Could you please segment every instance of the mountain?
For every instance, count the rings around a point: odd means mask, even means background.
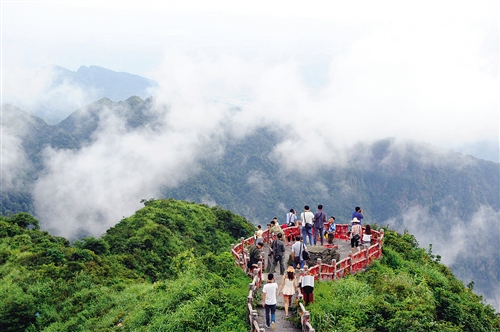
[[[160,199],[143,201],[144,207],[120,221],[99,238],[88,237],[72,242],[40,230],[38,220],[25,212],[0,219],[0,331],[6,331],[158,331],[248,331],[247,304],[249,278],[235,263],[229,247],[241,237],[249,237],[255,229],[247,220],[227,210],[182,201]],[[314,286],[315,302],[307,307],[313,327],[318,331],[373,331],[388,332],[411,331],[500,331],[500,315],[479,296],[473,293],[474,283],[464,286],[436,256],[419,247],[414,236],[408,233],[400,234],[386,227],[382,258],[373,262],[365,272],[347,276],[339,280],[318,282]],[[294,321],[298,322],[297,304],[291,311]]]
[[[9,217],[0,216],[0,331],[118,331],[120,321],[126,329],[135,330],[188,331],[247,331],[245,318],[248,289],[248,280],[243,271],[235,265],[230,250],[231,243],[236,243],[241,236],[249,237],[254,227],[246,220],[226,210],[171,200],[144,201],[145,206],[130,217],[125,218],[99,238],[89,237],[71,243],[65,238],[54,236],[38,229],[38,221],[25,212]]]
[[[37,101],[32,101],[36,106],[31,106],[30,113],[43,119],[50,124],[56,124],[65,118],[76,109],[80,109],[93,102],[100,99],[105,98],[115,102],[123,101],[132,96],[137,96],[144,99],[152,96],[158,85],[155,81],[136,75],[131,74],[124,72],[117,72],[94,65],[88,67],[82,66],[75,72],[59,66],[54,66],[51,68],[47,83]],[[23,105],[24,101],[18,101]]]
[[[273,159],[273,149],[284,139],[270,128],[261,128],[241,138],[228,139],[223,145],[223,153],[210,154],[197,160],[196,171],[174,187],[162,186],[162,196],[219,206],[239,214],[257,224],[265,225],[276,215],[281,223],[286,212],[293,207],[300,213],[304,205],[309,204],[313,209],[322,203],[327,214],[336,216],[338,223],[349,223],[354,206],[361,206],[365,212],[365,223],[391,226],[399,231],[410,230],[424,247],[432,245],[435,253],[440,254],[460,279],[468,283],[474,280],[475,290],[500,307],[500,264],[499,259],[500,245],[497,238],[500,231],[499,213],[500,207],[499,164],[414,141],[401,141],[391,138],[358,145],[352,150],[344,162],[322,167],[312,172],[284,171],[281,161]],[[96,131],[111,114],[125,122],[124,132],[135,133],[143,130],[155,134],[154,125],[158,120],[149,109],[154,103],[153,98],[143,99],[132,97],[124,101],[116,103],[104,98],[74,113],[56,125],[50,125],[13,107],[5,107],[6,124],[13,134],[23,128],[18,150],[22,151],[34,167],[24,170],[22,177],[24,185],[2,190],[0,207],[3,215],[24,211],[33,213],[32,185],[44,171],[44,148],[49,146],[56,150],[64,149],[77,152],[93,144]],[[291,157],[294,162],[301,162],[299,154]],[[162,184],[159,176],[158,187]]]
[[[82,66],[75,72],[71,71],[59,66],[55,66],[56,77],[53,82],[54,87],[64,84],[69,83],[79,87],[85,91],[93,91],[90,102],[106,97],[115,102],[125,100],[132,96],[138,96],[144,99],[152,96],[152,89],[157,88],[157,83],[152,80],[136,75],[124,72],[117,72],[97,66],[92,65],[88,67]]]

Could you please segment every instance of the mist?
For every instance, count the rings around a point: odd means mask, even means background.
[[[225,145],[231,140],[241,139],[260,128],[267,128],[283,137],[270,156],[286,172],[294,171],[311,174],[320,168],[336,166],[345,167],[353,161],[363,164],[363,154],[360,150],[360,144],[388,137],[397,137],[396,143],[408,140],[438,142],[446,137],[455,136],[467,139],[449,122],[465,120],[443,117],[438,119],[418,113],[419,121],[413,121],[408,114],[403,119],[394,118],[399,109],[381,107],[377,104],[369,105],[368,99],[361,101],[353,100],[348,104],[338,86],[334,70],[330,73],[328,85],[318,92],[307,87],[297,61],[291,60],[276,64],[260,59],[251,61],[237,56],[226,55],[214,57],[202,53],[191,56],[184,54],[167,55],[155,78],[160,85],[153,105],[149,111],[159,120],[155,125],[131,131],[126,129],[123,120],[114,116],[112,111],[103,109],[100,124],[91,144],[77,151],[47,149],[44,154],[45,170],[36,183],[34,193],[36,212],[43,224],[65,236],[72,237],[82,229],[94,235],[99,235],[122,218],[129,215],[139,208],[141,199],[158,196],[161,186],[175,186],[198,171],[200,160],[223,154]],[[429,162],[446,162],[453,154],[447,150],[437,149]],[[498,128],[498,122],[471,120],[471,126]],[[265,182],[258,173],[251,175],[249,182]],[[393,144],[392,149],[407,150],[406,143]],[[486,107],[496,100],[485,99]],[[413,107],[409,102],[400,108]],[[237,98],[245,92],[245,98]]]
[[[411,206],[404,215],[399,218],[386,221],[388,225],[400,232],[407,231],[416,237],[420,247],[427,248],[432,244],[432,255],[441,255],[443,264],[452,267],[453,274],[466,284],[472,281],[479,276],[477,272],[481,270],[481,266],[475,266],[474,262],[478,262],[479,257],[486,257],[489,264],[499,266],[500,246],[498,239],[500,232],[500,212],[495,210],[488,206],[481,206],[470,220],[463,220],[456,215],[453,208],[454,201],[450,198],[443,198],[442,207],[439,213],[430,213],[428,207],[418,206]],[[486,302],[492,305],[496,310],[500,312],[500,285],[496,284],[491,288],[482,287],[476,279],[475,292],[479,291],[483,296]],[[468,261],[468,270],[458,270],[453,268],[458,261]],[[497,271],[496,279],[500,278]],[[441,221],[446,220],[446,224]]]

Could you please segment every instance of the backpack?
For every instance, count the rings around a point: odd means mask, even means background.
[[[302,252],[302,256],[303,260],[308,260],[310,257],[310,255],[308,251],[304,248],[304,250]]]
[[[278,241],[279,240],[275,240],[273,244],[273,251],[275,254],[274,253],[274,258],[275,262],[281,261],[282,259],[282,254],[276,254],[277,250],[277,245],[276,245]]]
[[[254,247],[250,249],[249,254],[249,260],[247,262],[247,268],[250,269],[253,267],[252,258],[252,256],[256,249],[255,247]]]

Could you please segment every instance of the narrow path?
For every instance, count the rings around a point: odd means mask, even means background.
[[[283,308],[284,304],[282,294],[277,299],[276,322],[274,331],[280,332],[291,331],[301,332],[301,329],[295,327],[291,321],[285,319],[285,312]],[[333,244],[338,246],[337,252],[340,254],[340,260],[348,257],[351,251],[350,242],[343,240],[335,240]],[[259,302],[258,311],[258,318],[260,328],[265,328],[265,310]],[[307,249],[312,252],[321,252],[328,249],[319,244],[316,246],[308,246]],[[279,266],[277,266],[275,275],[278,285],[281,285],[282,276],[279,270]],[[285,259],[287,260],[291,252],[291,246],[286,246],[286,250]],[[270,252],[267,244],[264,249],[266,256]],[[267,282],[267,272],[264,276],[264,282]],[[292,303],[296,297],[294,296]]]

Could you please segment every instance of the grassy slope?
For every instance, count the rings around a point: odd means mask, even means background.
[[[121,318],[126,331],[246,331],[245,310],[248,281],[242,271],[235,266],[228,247],[240,236],[248,236],[253,228],[246,220],[225,210],[174,200],[145,201],[145,207],[132,216],[123,220],[99,239],[87,238],[70,245],[67,240],[36,230],[28,230],[18,225],[15,218],[0,218],[0,330],[5,331],[115,331]]]
[[[86,238],[71,244],[65,239],[34,229],[25,229],[30,224],[37,226],[37,221],[26,214],[0,219],[0,331],[121,331],[117,324],[122,320],[125,331],[246,331],[245,306],[249,279],[234,263],[228,248],[237,238],[251,234],[252,226],[244,219],[225,210],[175,200],[151,200],[145,202],[145,207],[112,228],[100,239]],[[450,270],[424,249],[419,248],[413,236],[386,230],[383,259],[373,264],[368,271],[339,281],[319,283],[315,290],[315,303],[309,307],[314,328],[319,331],[500,331],[500,317],[451,274]]]
[[[315,289],[315,303],[309,307],[312,317],[312,322],[317,331],[450,331],[500,331],[500,315],[489,305],[483,304],[480,296],[476,295],[452,274],[449,268],[438,262],[439,258],[419,247],[414,237],[409,234],[400,234],[387,229],[384,246],[384,257],[370,266],[367,271],[338,281],[319,283]]]

